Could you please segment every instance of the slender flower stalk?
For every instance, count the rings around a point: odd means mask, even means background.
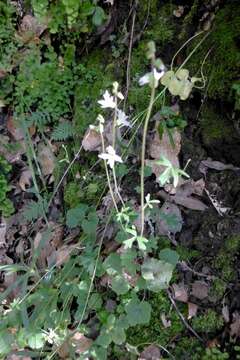
[[[112,199],[114,206],[118,214],[119,211],[118,208],[114,195],[112,188],[111,181],[110,182],[110,177],[108,169],[107,160],[103,158],[104,162],[105,170],[107,178],[108,185],[109,189]],[[99,134],[101,135],[102,149],[103,153],[105,153],[105,147],[104,138],[102,133]]]
[[[148,126],[152,110],[154,104],[155,92],[155,88],[154,83],[151,88],[151,95],[149,104],[144,124],[143,135],[142,143],[141,164],[141,177],[140,181],[141,195],[141,236],[143,236],[144,228],[145,209],[144,194],[144,173],[145,161],[146,145],[146,141]]]

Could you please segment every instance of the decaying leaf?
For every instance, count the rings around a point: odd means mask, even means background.
[[[45,24],[41,22],[41,24],[37,18],[31,15],[25,15],[22,20],[20,27],[18,36],[20,37],[23,42],[27,42],[35,38],[35,39],[39,37],[47,28],[47,24]]]
[[[207,209],[208,207],[201,201],[191,196],[185,197],[186,196],[176,195],[173,198],[173,200],[176,204],[181,205],[187,208],[194,210],[203,211]]]
[[[140,355],[139,360],[160,360],[161,358],[160,348],[155,345],[150,345],[149,347],[148,345]]]
[[[198,299],[202,300],[206,298],[208,296],[209,286],[206,282],[196,280],[192,285],[192,295]]]
[[[7,129],[12,136],[14,140],[19,141],[25,140],[24,139],[24,135],[22,130],[19,124],[17,124],[17,123],[13,116],[8,116],[6,125],[7,127]]]
[[[7,224],[5,220],[3,218],[0,225],[0,246],[4,244],[6,244],[6,240],[5,235],[6,237]]]
[[[179,163],[178,156],[181,149],[181,135],[179,131],[175,130],[172,134],[172,142],[168,133],[164,132],[161,139],[158,131],[156,130],[154,137],[150,144],[149,153],[154,160],[146,160],[146,165],[150,166],[157,179],[162,174],[166,167],[155,164],[155,160],[159,160],[163,156],[170,161],[173,166],[179,168]],[[174,147],[173,145],[174,142]]]
[[[163,328],[167,328],[171,327],[171,320],[167,319],[166,315],[165,313],[161,313],[160,317],[163,325],[165,327]]]
[[[76,354],[81,354],[88,350],[91,346],[93,341],[85,336],[81,333],[80,332],[76,332],[69,340],[67,340],[58,348],[57,352],[58,354],[61,359],[68,359],[69,357],[71,348],[75,349]]]
[[[178,18],[179,18],[183,15],[184,11],[184,6],[181,6],[181,5],[177,7],[178,8],[173,11],[173,15]]]
[[[159,216],[156,216],[155,221],[156,230],[159,235],[167,235],[171,234],[175,235],[177,232],[181,231],[183,220],[181,214],[181,212],[177,205],[174,204],[166,201],[161,208]]]
[[[196,316],[198,308],[198,305],[195,304],[191,302],[188,302],[188,320],[189,320],[195,316]]]
[[[226,305],[224,305],[222,309],[222,314],[225,322],[228,323],[230,320],[229,307]]]
[[[173,295],[174,299],[181,302],[186,303],[188,302],[188,291],[185,285],[183,284],[174,284],[172,285],[173,291]]]
[[[19,185],[22,190],[22,191],[26,191],[31,185],[32,175],[31,171],[29,169],[25,169],[22,173],[19,180]]]
[[[236,310],[233,314],[233,320],[230,326],[230,336],[235,339],[239,338],[240,336],[240,315]]]
[[[200,172],[204,174],[205,175],[207,171],[207,169],[213,169],[219,171],[228,170],[239,171],[240,169],[239,167],[235,167],[234,165],[230,164],[225,164],[219,161],[215,161],[210,158],[206,158],[208,159],[206,160],[201,161],[199,168]]]
[[[49,256],[47,256],[47,257],[48,266],[50,267],[54,265],[56,266],[60,266],[66,262],[68,260],[74,249],[76,249],[76,245],[65,245],[56,250],[53,250]]]
[[[40,164],[43,175],[47,176],[48,175],[52,175],[55,165],[55,157],[51,148],[44,143],[39,143],[38,146],[38,160]]]
[[[93,129],[88,129],[86,132],[82,141],[82,145],[84,150],[87,151],[99,151],[101,148],[101,137],[100,133]]]

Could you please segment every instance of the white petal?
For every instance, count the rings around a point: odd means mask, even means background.
[[[98,157],[104,160],[108,160],[109,159],[109,155],[105,153],[102,153],[98,155]]]
[[[117,155],[116,154],[114,159],[116,162],[123,163],[123,161],[120,156]]]
[[[150,73],[148,73],[146,74],[139,79],[139,85],[142,86],[148,83],[149,83],[149,77]]]
[[[111,155],[115,155],[116,154],[114,149],[110,144],[106,149],[107,153]]]

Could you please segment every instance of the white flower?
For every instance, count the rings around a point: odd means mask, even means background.
[[[99,105],[100,104],[102,108],[114,108],[116,107],[116,103],[115,102],[113,96],[112,97],[107,89],[103,95],[103,99],[98,101]]]
[[[108,165],[113,169],[115,162],[123,163],[121,162],[123,162],[120,156],[117,155],[113,147],[112,146],[108,146],[106,149],[106,153],[99,154],[98,157],[102,159],[107,161]]]
[[[149,72],[139,79],[139,85],[142,86],[149,83],[152,79],[153,76],[155,87],[159,86],[158,85],[158,82],[160,79],[164,74],[165,72],[164,67],[163,65],[160,69],[160,72],[157,71],[155,67],[153,70],[153,72]]]
[[[128,120],[127,121],[128,117],[122,110],[117,110],[117,125],[120,127],[126,126],[127,127],[132,127],[132,126]]]

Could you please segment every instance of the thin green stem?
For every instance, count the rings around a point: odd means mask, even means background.
[[[104,160],[105,171],[106,173],[108,185],[109,189],[113,202],[115,208],[117,212],[119,212],[118,209],[117,205],[112,188],[111,181],[110,182],[110,177],[107,164],[106,160]],[[105,146],[103,134],[101,132],[102,149],[103,153],[105,153]]]
[[[145,120],[143,132],[142,146],[141,161],[141,177],[140,181],[141,193],[141,236],[143,236],[144,228],[144,215],[145,211],[144,204],[144,177],[145,159],[146,145],[146,141],[148,126],[154,103],[155,93],[155,88],[154,83],[151,91],[151,95],[149,104]]]
[[[123,200],[118,187],[116,175],[115,169],[113,166],[113,177],[114,181],[115,189],[120,201],[121,201],[121,202],[124,208],[125,206],[125,204]]]

